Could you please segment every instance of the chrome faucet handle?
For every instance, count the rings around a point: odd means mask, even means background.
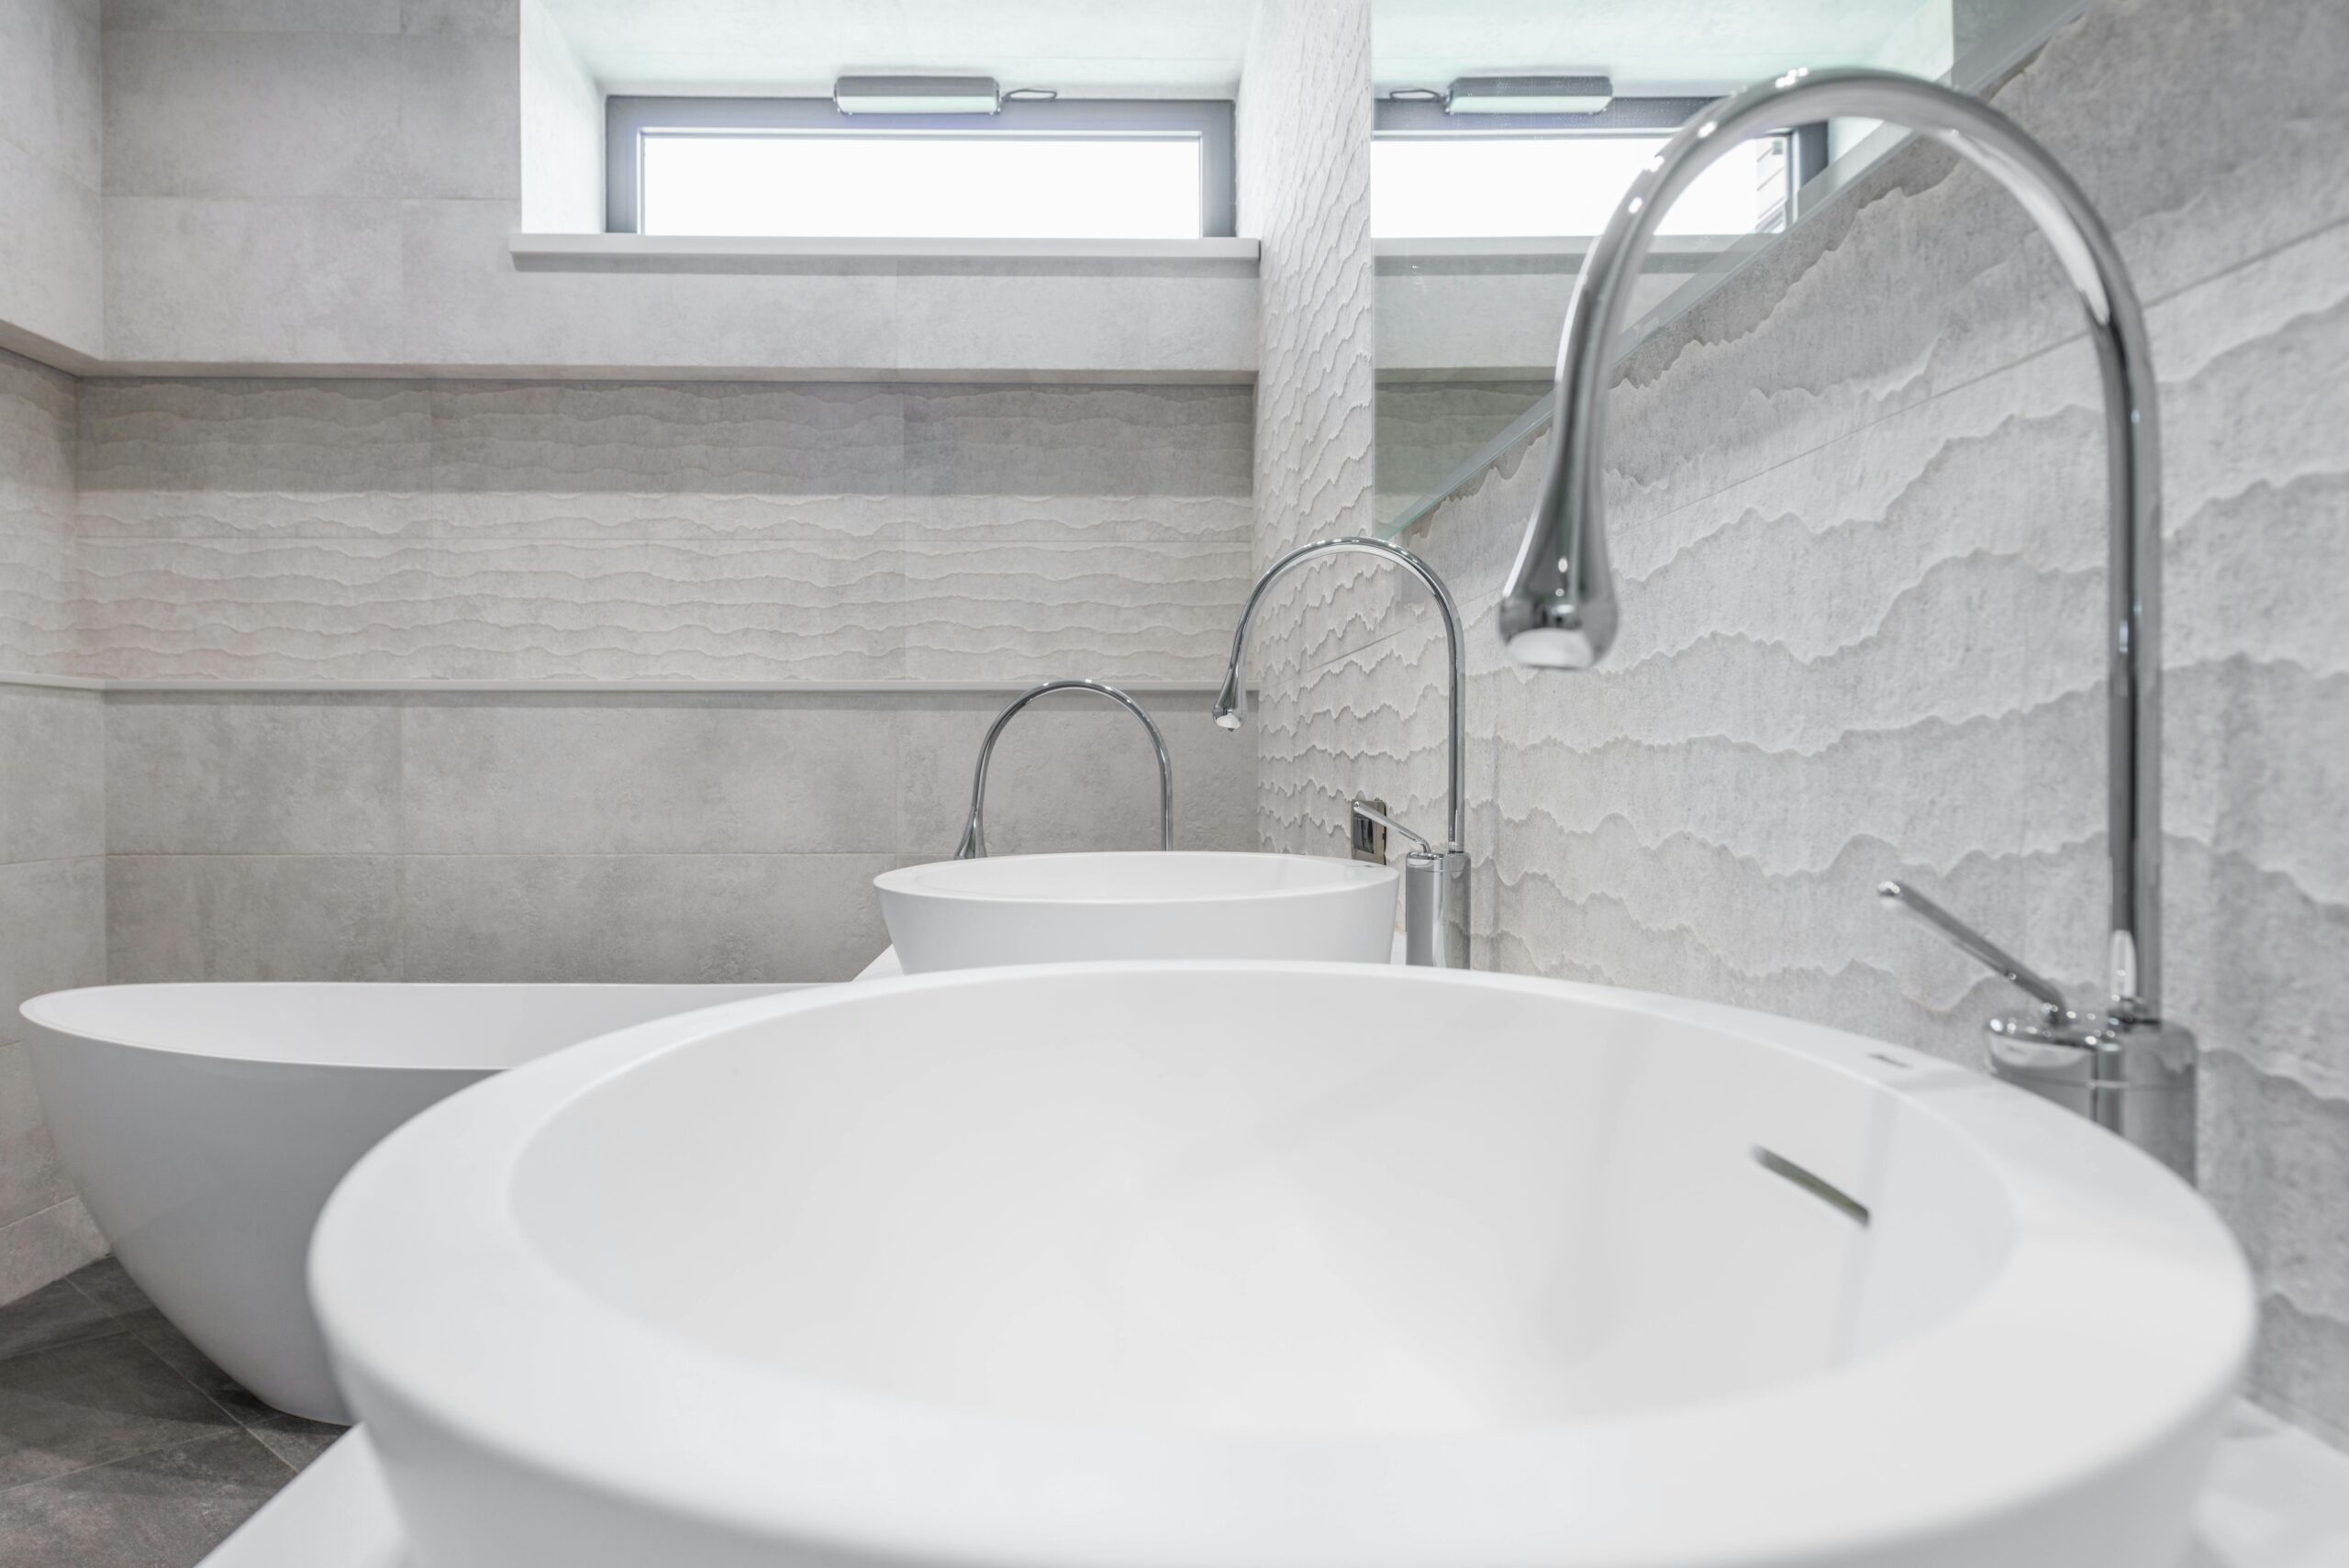
[[[1464,895],[1470,858],[1458,844],[1436,844],[1386,813],[1382,803],[1357,798],[1351,803],[1354,858],[1386,864],[1385,837],[1397,834],[1413,846],[1403,857],[1403,902],[1406,963],[1416,966],[1463,969],[1469,967],[1471,947]],[[1364,834],[1365,823],[1385,830],[1380,834]],[[1375,852],[1366,852],[1365,841],[1376,844]]]
[[[1368,820],[1394,834],[1399,835],[1418,846],[1419,852],[1431,855],[1439,853],[1438,848],[1423,836],[1386,814],[1378,804],[1364,799],[1355,799],[1351,804],[1351,811],[1355,817]]]
[[[1888,880],[1878,884],[1876,893],[1886,905],[1905,910],[1929,926],[1959,949],[2031,996],[2051,1025],[2067,1021],[2075,1015],[2059,988],[1921,893],[1899,881]]]

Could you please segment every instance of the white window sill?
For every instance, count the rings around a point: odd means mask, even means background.
[[[529,270],[725,271],[797,270],[830,263],[963,262],[1052,263],[1105,272],[1169,263],[1208,264],[1218,270],[1239,269],[1254,273],[1260,247],[1255,239],[1062,239],[686,237],[518,232],[511,236],[508,248],[517,267]]]

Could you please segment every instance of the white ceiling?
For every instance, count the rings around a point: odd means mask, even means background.
[[[1080,94],[1141,91],[1228,97],[1236,88],[1256,0],[543,0],[588,70],[610,90],[751,88],[823,94],[842,72],[918,70],[993,74],[1006,88],[1032,83]]]
[[[1374,0],[1374,74],[1382,91],[1403,85],[1441,86],[1458,76],[1529,70],[1588,70],[1614,76],[1618,92],[1714,94],[1799,65],[1866,63],[1928,0]]]

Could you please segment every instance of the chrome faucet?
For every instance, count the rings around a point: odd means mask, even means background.
[[[2135,292],[2111,236],[2082,191],[2048,152],[2005,117],[1972,97],[1917,78],[1870,70],[1796,71],[1742,90],[1702,111],[1643,166],[1582,266],[1568,309],[1557,367],[1553,439],[1533,515],[1504,590],[1499,620],[1510,656],[1521,665],[1587,668],[1606,654],[1619,618],[1603,526],[1602,409],[1615,339],[1643,257],[1662,217],[1705,168],[1752,136],[1841,117],[1888,121],[1932,137],[1986,171],[2021,203],[2045,235],[2082,303],[2101,373],[2108,442],[2110,958],[2108,999],[2092,1012],[2074,1012],[2053,987],[1954,919],[1903,887],[1885,896],[1919,914],[2034,997],[2038,1009],[1993,1020],[1992,1069],[2004,1077],[2082,1110],[2191,1177],[2194,1162],[2194,1040],[2159,1015],[2159,726],[2160,531],[2158,421],[2149,341]]]
[[[1172,851],[1172,781],[1169,756],[1160,729],[1145,710],[1129,695],[1108,684],[1084,679],[1061,679],[1040,684],[1019,695],[1000,712],[986,733],[976,763],[970,810],[963,834],[953,859],[979,859],[986,854],[984,834],[985,796],[992,753],[997,740],[1012,717],[1039,697],[1060,691],[1081,690],[1105,696],[1125,707],[1145,727],[1153,746],[1160,775],[1160,851]]]
[[[1448,656],[1447,835],[1443,843],[1431,843],[1364,801],[1353,803],[1354,833],[1364,821],[1398,831],[1419,846],[1405,855],[1404,876],[1407,962],[1416,965],[1458,969],[1469,967],[1468,858],[1464,846],[1464,804],[1462,787],[1464,682],[1458,612],[1451,593],[1440,576],[1411,553],[1378,539],[1341,538],[1306,544],[1277,560],[1257,579],[1235,630],[1228,673],[1212,711],[1217,725],[1237,730],[1247,717],[1243,673],[1250,632],[1259,608],[1271,584],[1293,569],[1322,556],[1363,553],[1398,566],[1417,576],[1435,598],[1444,629]]]

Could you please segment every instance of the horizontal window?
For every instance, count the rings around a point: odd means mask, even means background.
[[[1372,224],[1375,235],[1388,238],[1593,237],[1602,230],[1632,180],[1667,139],[1664,136],[1513,134],[1492,136],[1458,132],[1415,136],[1381,136],[1373,145]],[[1767,138],[1736,148],[1700,174],[1663,218],[1659,234],[1742,235],[1781,226],[1790,180],[1786,138]]]
[[[1007,103],[999,115],[841,115],[828,100],[662,99],[609,99],[609,229],[661,235],[893,238],[1178,239],[1232,233],[1231,109],[1230,103],[1121,100]]]

